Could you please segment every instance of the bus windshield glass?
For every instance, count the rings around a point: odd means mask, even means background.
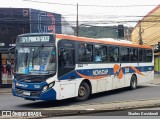
[[[44,75],[51,74],[55,73],[55,62],[56,64],[55,57],[55,47],[51,47],[42,45],[42,46],[31,47],[27,46],[28,47],[22,46],[18,46],[16,49],[16,60],[15,73],[19,74],[23,74],[40,75]]]

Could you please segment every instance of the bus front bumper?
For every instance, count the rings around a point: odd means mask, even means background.
[[[17,83],[15,79],[12,85],[12,94],[15,96],[24,98],[28,100],[56,100],[56,91],[52,88],[49,89],[45,91],[42,91],[42,89],[37,90],[29,88],[32,87],[34,87],[32,86],[36,84],[31,83],[33,84],[25,84],[28,85],[28,88],[24,88],[26,89],[20,87],[16,87],[15,84]],[[44,84],[43,82],[42,85]],[[40,83],[39,85],[41,85]]]

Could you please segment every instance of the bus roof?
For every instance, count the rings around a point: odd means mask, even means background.
[[[56,34],[56,38],[62,39],[66,39],[76,41],[86,42],[95,43],[106,44],[110,45],[114,44],[112,45],[125,46],[132,47],[141,48],[145,48],[154,49],[150,46],[140,45],[131,44],[122,42],[122,43],[114,41],[110,41],[106,40],[106,41],[103,39],[96,39],[92,38],[80,37],[68,35],[58,34]]]

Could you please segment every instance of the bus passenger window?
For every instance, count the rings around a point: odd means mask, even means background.
[[[96,63],[97,62],[106,62],[107,60],[107,47],[106,46],[96,45],[95,46],[95,59],[94,57]]]
[[[110,46],[109,47],[109,61],[112,62],[118,62],[119,60],[119,48],[118,47]]]
[[[81,62],[92,62],[93,60],[93,45],[90,44],[80,43],[78,47],[78,61]]]
[[[146,53],[145,49],[139,49],[139,61],[141,62],[145,62],[146,60]]]
[[[146,50],[146,61],[148,62],[152,62],[152,50]]]
[[[86,62],[92,62],[93,60],[93,45],[87,44],[86,53]]]
[[[138,61],[138,49],[132,48],[130,50],[130,58],[131,62],[135,62]]]
[[[98,62],[102,62],[102,58],[99,51],[95,51],[96,55],[95,53],[96,57],[95,55],[95,61]]]
[[[129,48],[125,47],[121,47],[120,50],[120,58],[122,62],[129,62]]]
[[[79,59],[79,62],[85,62],[85,53],[86,55],[85,50],[85,44],[81,43],[79,46],[78,51],[79,57],[78,61]]]

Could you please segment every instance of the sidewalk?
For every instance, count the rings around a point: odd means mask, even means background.
[[[153,80],[148,83],[156,85],[160,85],[160,73],[158,74],[159,73],[155,74],[154,75],[154,80]]]
[[[11,93],[11,88],[0,88],[0,94],[3,93]]]

